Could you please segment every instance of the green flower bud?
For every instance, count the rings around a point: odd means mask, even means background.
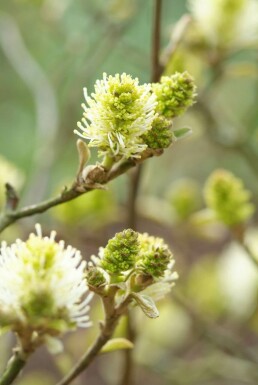
[[[218,219],[227,225],[232,226],[248,220],[254,212],[254,206],[249,202],[250,198],[250,192],[245,189],[242,180],[236,177],[231,173],[222,169],[221,170],[217,170],[211,174],[206,183],[204,190],[204,196],[207,206],[214,211]]]
[[[117,274],[127,271],[133,268],[135,264],[136,258],[139,254],[139,250],[138,233],[130,229],[128,229],[116,234],[115,237],[108,241],[107,247],[101,249],[99,254],[100,258],[100,266],[105,270],[110,273]]]
[[[172,183],[167,194],[167,198],[178,219],[183,220],[188,219],[191,214],[200,209],[202,204],[201,199],[201,189],[197,183],[193,180],[189,178],[184,178],[186,179],[181,179],[176,181]]]
[[[137,264],[146,275],[150,275],[156,278],[160,278],[164,276],[166,271],[171,267],[173,256],[167,245],[165,244],[163,239],[150,236],[146,233],[142,234],[139,234],[140,250],[139,258]]]
[[[169,147],[172,142],[173,138],[173,135],[171,129],[171,122],[167,119],[161,116],[157,116],[154,120],[152,124],[152,128],[147,133],[142,136],[142,138],[144,142],[149,148],[154,149],[160,149]]]
[[[89,286],[95,287],[99,287],[106,284],[107,282],[107,281],[103,272],[98,268],[94,266],[90,266],[88,270],[86,275],[86,279]]]
[[[186,71],[182,73],[178,72],[171,76],[162,76],[160,83],[154,83],[152,86],[153,91],[157,98],[158,103],[156,108],[156,112],[165,117],[171,119],[182,114],[194,103],[194,99],[196,95],[196,85],[195,85],[192,77]]]

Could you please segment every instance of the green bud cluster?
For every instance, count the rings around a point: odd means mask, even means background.
[[[89,286],[95,287],[99,287],[106,284],[106,279],[103,273],[98,267],[92,266],[88,269],[86,276],[86,279]]]
[[[158,104],[157,103],[156,112],[159,114],[169,119],[176,117],[183,114],[187,108],[193,105],[196,94],[196,87],[192,78],[189,73],[185,71],[186,72],[180,73],[178,72],[171,76],[162,76],[160,83],[156,83],[152,84],[153,91],[156,96]]]
[[[109,273],[114,274],[118,274],[129,270],[133,268],[135,264],[136,259],[139,253],[138,233],[130,229],[128,229],[116,234],[109,242],[105,248],[101,250],[101,261],[100,266]]]
[[[178,219],[185,220],[189,218],[189,216],[199,209],[200,209],[202,204],[201,199],[201,189],[194,179],[186,178],[174,182],[169,188],[169,190],[167,194],[167,198],[169,202]]]
[[[144,274],[152,276],[156,278],[160,278],[163,277],[170,264],[172,260],[173,256],[167,245],[164,243],[163,239],[151,236],[145,233],[143,234],[139,234],[140,247],[140,251],[138,263],[139,266],[142,270]]]
[[[161,116],[157,116],[154,120],[152,124],[152,128],[143,135],[142,138],[144,142],[149,148],[154,149],[158,149],[165,148],[169,147],[172,142],[173,138],[173,134],[171,130],[171,121]]]
[[[214,211],[218,219],[227,225],[232,226],[246,221],[250,218],[254,211],[254,206],[250,202],[250,192],[245,189],[242,180],[236,177],[231,173],[222,169],[221,170],[217,170],[211,174],[206,183],[204,190],[204,196],[207,206]]]

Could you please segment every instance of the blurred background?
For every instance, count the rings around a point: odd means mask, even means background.
[[[258,0],[163,0],[161,34],[161,61],[164,74],[187,70],[192,74],[198,87],[198,101],[184,116],[175,121],[174,128],[192,127],[192,135],[167,149],[162,156],[147,161],[144,165],[137,202],[137,230],[164,238],[173,251],[180,279],[172,293],[158,304],[160,315],[158,320],[147,320],[137,309],[133,310],[135,335],[133,383],[188,385],[227,385],[258,384],[258,318],[257,303],[258,291],[257,268],[226,227],[217,222],[209,223],[198,213],[205,208],[203,187],[208,176],[217,168],[227,169],[241,179],[252,194],[252,202],[258,206]],[[78,164],[74,131],[82,115],[83,87],[92,93],[96,79],[102,78],[103,71],[109,74],[126,72],[144,83],[151,80],[152,31],[154,0],[2,0],[0,4],[0,123],[0,206],[4,207],[4,183],[9,182],[20,192],[21,206],[38,202],[60,192],[64,186],[72,183]],[[37,221],[41,221],[46,233],[54,228],[60,237],[81,250],[86,260],[114,234],[127,226],[128,208],[128,193],[131,181],[130,175],[124,175],[109,184],[108,192],[97,190],[41,215],[18,222],[2,233],[1,238],[11,242],[18,237],[26,237]],[[52,356],[42,348],[34,355],[18,385],[52,385],[68,370],[97,334],[102,311],[96,298],[92,307],[92,318],[96,320],[94,328],[66,336],[64,353]],[[121,384],[125,353],[116,351],[99,357],[77,384],[83,384],[85,380],[92,385]],[[246,236],[254,255],[258,256],[258,243],[257,212],[246,228]],[[0,370],[9,357],[12,344],[9,335],[0,337]],[[119,337],[125,335],[126,320],[122,320],[116,333]],[[91,164],[97,160],[96,153],[92,150]]]

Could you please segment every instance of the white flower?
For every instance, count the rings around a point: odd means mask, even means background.
[[[88,289],[85,278],[85,267],[86,263],[82,260],[80,252],[70,246],[65,247],[63,241],[56,243],[55,238],[56,232],[51,232],[50,237],[43,237],[40,225],[36,225],[36,234],[31,234],[26,242],[18,240],[9,247],[3,242],[0,255],[0,328],[7,328],[16,332],[21,339],[30,332],[32,340],[39,339],[44,340],[44,336],[50,335],[54,336],[70,328],[90,326],[88,313],[91,294],[86,296]]]
[[[189,6],[194,18],[197,22],[198,26],[205,36],[212,44],[225,46],[230,45],[235,46],[241,44],[250,44],[258,40],[258,25],[257,21],[258,13],[258,4],[256,0],[189,0]]]
[[[94,147],[98,147],[100,155],[106,155],[119,158],[140,157],[139,154],[147,148],[141,137],[145,132],[151,129],[153,120],[155,116],[156,96],[152,93],[150,84],[139,85],[138,80],[124,73],[122,75],[108,76],[104,73],[103,80],[97,80],[95,87],[95,92],[88,96],[86,88],[84,91],[84,95],[88,106],[82,104],[84,111],[82,122],[78,122],[78,126],[82,132],[75,130],[76,134],[82,137],[90,140],[89,146]]]

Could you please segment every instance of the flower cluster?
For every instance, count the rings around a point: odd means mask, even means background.
[[[87,281],[90,287],[97,290],[100,286],[104,287],[110,284],[123,283],[125,289],[137,292],[157,282],[172,282],[177,276],[176,272],[172,272],[172,268],[174,264],[173,256],[168,246],[164,243],[163,239],[150,236],[147,233],[141,234],[130,229],[128,229],[116,234],[110,241],[105,248],[100,248],[98,256],[92,256],[92,261],[88,265]]]
[[[135,261],[139,252],[138,234],[134,230],[128,229],[120,233],[117,233],[115,237],[110,240],[105,248],[101,248],[99,252],[99,256],[101,260],[100,266],[109,273],[115,273],[115,274],[128,271],[134,267]]]
[[[170,271],[173,266],[174,261],[172,260],[173,256],[167,245],[165,244],[163,239],[161,238],[150,236],[147,233],[139,234],[140,251],[136,266],[146,275],[148,275],[158,279],[165,276],[166,272]]]
[[[50,237],[43,237],[40,225],[36,225],[36,234],[31,234],[26,242],[18,240],[9,247],[3,242],[0,255],[0,328],[13,330],[18,335],[24,350],[33,349],[46,340],[50,336],[56,336],[69,329],[77,327],[86,327],[90,325],[88,313],[91,294],[87,296],[88,289],[84,275],[85,263],[81,258],[80,252],[70,246],[65,248],[63,241],[55,242],[55,232],[51,232]]]
[[[89,146],[98,147],[100,155],[107,155],[111,157],[123,157],[127,158],[132,157],[139,157],[139,154],[147,147],[140,138],[144,133],[150,129],[155,115],[156,100],[155,95],[151,93],[151,86],[146,84],[144,85],[139,85],[139,81],[124,73],[122,75],[108,76],[104,73],[103,79],[96,82],[95,88],[95,92],[88,96],[86,88],[84,91],[85,99],[88,105],[82,104],[84,111],[82,122],[77,123],[82,132],[75,131],[79,135],[90,140]]]
[[[82,121],[77,123],[80,131],[75,130],[76,134],[89,140],[89,147],[98,147],[99,154],[114,162],[124,158],[140,158],[142,153],[148,148],[154,150],[166,148],[172,143],[173,135],[171,128],[173,118],[182,114],[193,103],[196,88],[190,75],[186,72],[181,74],[177,73],[170,77],[162,77],[161,83],[139,85],[139,81],[124,73],[122,75],[108,76],[104,73],[103,79],[96,82],[95,91],[90,97],[84,88],[86,104],[82,105],[84,112]]]
[[[152,127],[147,133],[142,136],[142,138],[145,144],[150,148],[155,150],[156,149],[160,149],[169,147],[173,140],[173,134],[171,130],[172,122],[162,116],[156,116],[153,122]]]
[[[238,45],[258,41],[258,27],[257,23],[258,9],[258,4],[256,0],[189,0],[189,7],[197,24],[198,29],[206,39],[215,46],[226,47],[230,45]]]
[[[242,180],[234,176],[233,174],[226,170],[220,169],[222,170],[217,170],[211,174],[206,183],[204,191],[204,197],[207,205],[215,214],[218,219],[230,227],[246,221],[250,218],[254,211],[254,206],[250,202],[250,192],[245,189]]]

